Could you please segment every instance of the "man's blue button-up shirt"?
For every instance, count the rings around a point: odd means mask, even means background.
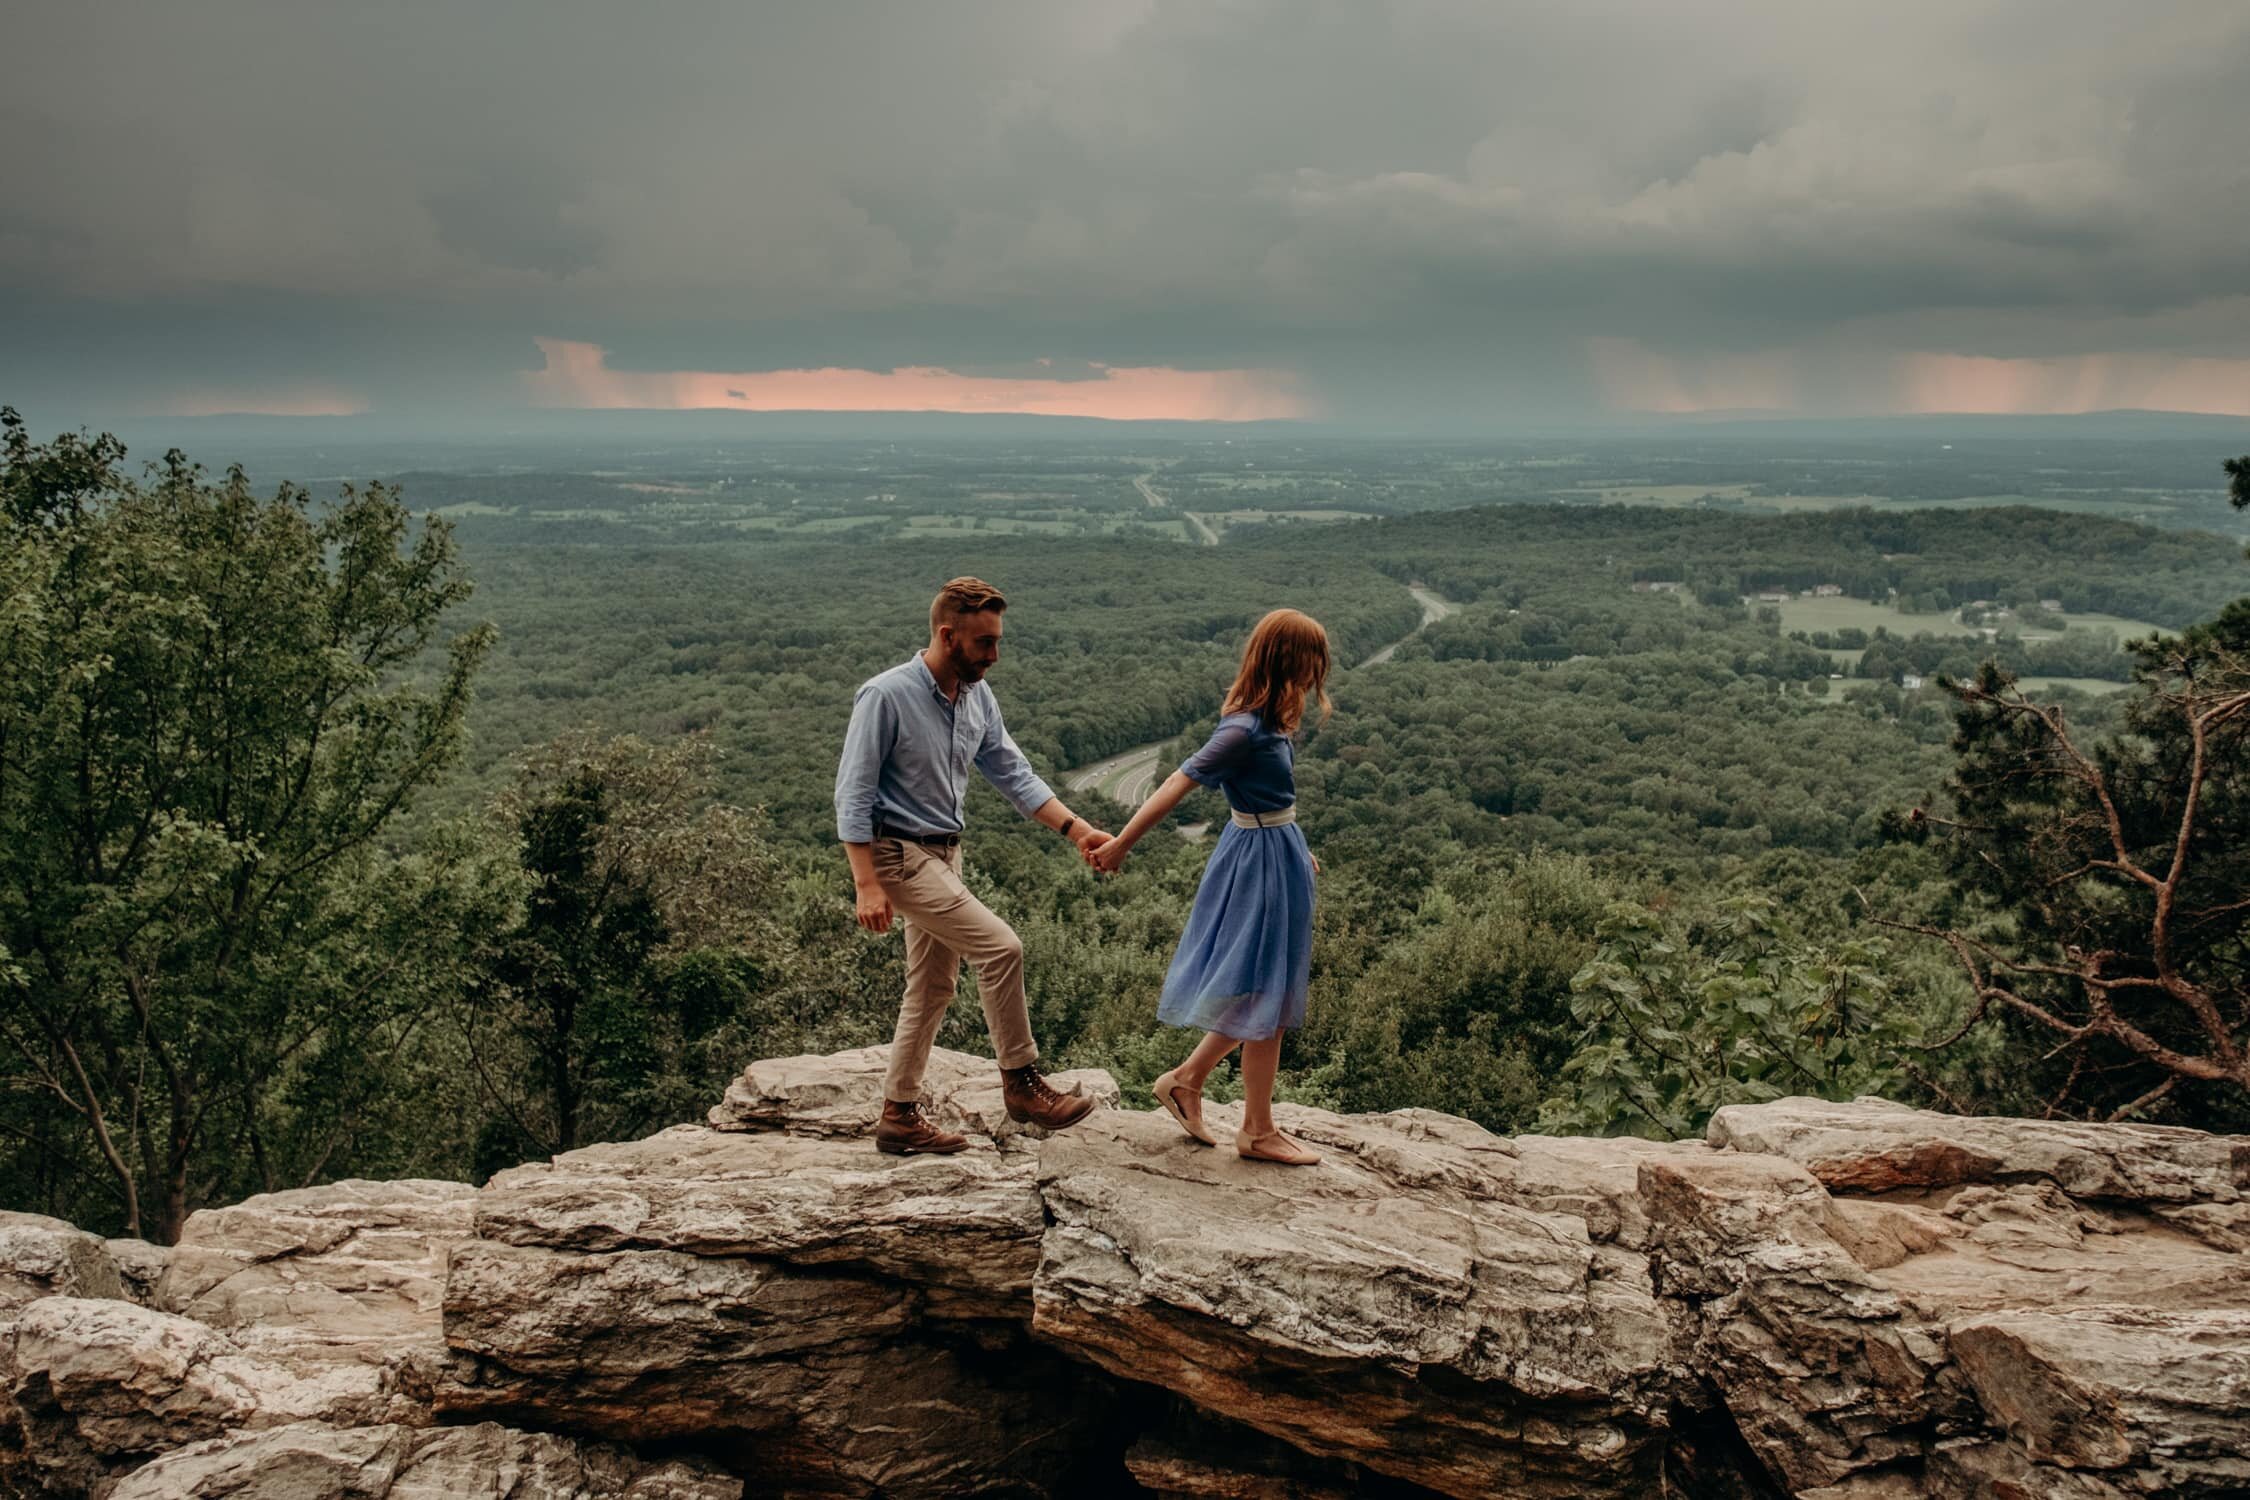
[[[866,681],[856,695],[834,787],[838,837],[844,843],[870,843],[877,822],[894,831],[926,835],[958,834],[964,829],[964,800],[971,763],[1026,818],[1054,796],[1005,729],[997,700],[987,682],[961,685],[957,698],[949,702],[920,654]]]

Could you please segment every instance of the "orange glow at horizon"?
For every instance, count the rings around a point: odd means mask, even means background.
[[[2043,415],[2133,409],[2250,417],[2250,360],[2118,353],[2042,358],[2011,358],[1923,352],[1873,357],[1861,364],[1849,352],[1832,349],[1696,356],[1664,354],[1628,338],[1588,339],[1588,361],[1606,403],[1614,409],[1684,414],[1731,410],[1801,411],[1810,408],[1857,413]],[[1806,386],[1811,376],[1816,389],[1836,396],[1826,402],[1806,400]]]
[[[204,389],[191,391],[158,405],[152,415],[175,417],[203,417],[237,415],[283,416],[355,416],[370,410],[370,403],[362,396],[318,385],[277,389]]]
[[[1080,380],[980,377],[933,366],[912,366],[883,371],[837,367],[736,373],[699,371],[627,371],[610,369],[601,345],[541,336],[535,340],[546,363],[523,378],[536,405],[573,408],[995,413],[1074,416],[1126,420],[1252,421],[1303,418],[1313,413],[1293,373],[1269,369],[1186,370],[1169,367],[1101,367],[1098,377]]]
[[[2016,359],[1926,353],[1905,356],[1899,366],[1899,389],[1904,411],[1935,413],[1987,412],[2049,414],[2135,409],[2250,416],[2250,360],[2179,358],[2142,354],[2092,354],[2068,358]]]

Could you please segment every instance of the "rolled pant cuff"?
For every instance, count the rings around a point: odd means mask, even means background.
[[[1005,1055],[998,1058],[998,1065],[1004,1070],[1012,1070],[1030,1065],[1038,1060],[1040,1054],[1036,1045],[1023,1048],[1019,1054]]]

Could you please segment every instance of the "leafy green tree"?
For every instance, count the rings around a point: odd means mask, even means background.
[[[468,1050],[493,1113],[476,1151],[478,1171],[683,1119],[740,1060],[740,1045],[761,1036],[759,1004],[779,996],[789,975],[786,935],[774,916],[782,879],[748,811],[708,801],[716,753],[702,736],[656,745],[631,736],[604,741],[581,732],[528,754],[497,808],[516,841],[528,891],[520,917],[495,937],[463,1018]]]
[[[469,876],[475,849],[442,843],[407,861],[381,847],[385,826],[455,755],[471,676],[492,639],[486,628],[458,633],[431,665],[443,617],[470,592],[443,523],[414,527],[394,491],[373,485],[318,511],[296,486],[261,500],[238,469],[215,484],[175,451],[139,483],[122,472],[124,449],[108,436],[35,445],[13,410],[0,414],[0,1036],[15,1065],[5,1100],[19,1169],[86,1216],[170,1241],[194,1206],[216,1194],[313,1180],[345,1150],[466,957],[459,936],[489,917],[491,885]],[[108,1209],[88,1194],[106,1182]]]
[[[1602,923],[1598,953],[1572,980],[1571,1010],[1583,1028],[1575,1051],[1561,1071],[1572,1087],[1551,1097],[1541,1116],[1542,1128],[1557,1131],[1625,1132],[1677,1139],[1698,1133],[1714,1109],[1801,1093],[1831,1099],[1894,1091],[1909,1081],[1904,1051],[1920,1037],[1916,1013],[1891,987],[1881,940],[1860,938],[1827,945],[1810,943],[1782,919],[1775,902],[1755,895],[1729,898],[1711,920],[1689,923],[1626,902],[1613,906]]]

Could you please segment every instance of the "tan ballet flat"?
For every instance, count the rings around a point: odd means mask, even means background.
[[[1190,1117],[1177,1100],[1179,1094],[1191,1095],[1200,1103],[1201,1091],[1177,1082],[1175,1069],[1159,1075],[1152,1083],[1152,1092],[1159,1103],[1191,1138],[1207,1146],[1215,1146],[1218,1142],[1198,1120]]]
[[[1243,1159],[1264,1161],[1293,1166],[1309,1166],[1318,1164],[1322,1159],[1320,1155],[1277,1130],[1255,1137],[1239,1130],[1236,1137],[1237,1154]]]

